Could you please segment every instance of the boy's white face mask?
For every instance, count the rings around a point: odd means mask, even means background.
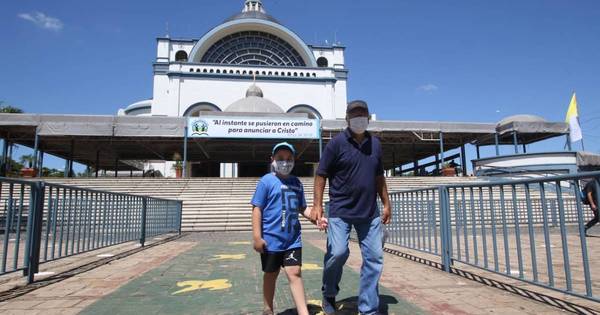
[[[369,123],[368,118],[369,117],[357,117],[349,119],[349,126],[352,131],[356,134],[363,134],[367,129]]]
[[[284,160],[280,161],[273,161],[272,164],[272,169],[277,173],[286,176],[290,174],[294,166],[294,161],[289,161]]]

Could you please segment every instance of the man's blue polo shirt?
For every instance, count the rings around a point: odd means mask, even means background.
[[[351,131],[347,128],[344,132],[337,135],[328,143],[321,157],[317,171],[317,175],[329,178],[329,194],[330,198],[329,211],[329,217],[353,220],[370,219],[380,216],[377,206],[377,192],[376,177],[383,175],[382,151],[380,142],[378,138],[367,133],[362,143],[358,144],[352,137]]]

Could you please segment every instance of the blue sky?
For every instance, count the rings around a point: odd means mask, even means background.
[[[493,1],[433,1],[263,0],[266,10],[310,44],[320,44],[337,40],[347,47],[346,60],[349,70],[348,97],[366,99],[379,119],[468,121],[495,122],[508,115],[527,113],[539,115],[549,120],[563,121],[573,89],[577,92],[585,145],[588,151],[600,152],[600,2],[563,0]],[[133,102],[152,97],[152,62],[155,57],[155,38],[166,34],[166,24],[171,37],[197,38],[242,8],[242,0],[150,1],[67,1],[12,0],[0,2],[0,58],[1,62],[0,99],[32,113],[111,114]],[[557,150],[562,148],[563,139],[532,147],[538,150]],[[57,160],[50,166],[63,167]]]

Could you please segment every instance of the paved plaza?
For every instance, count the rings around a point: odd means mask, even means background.
[[[246,314],[260,314],[262,309],[261,288],[261,273],[258,255],[250,248],[250,233],[193,233],[175,240],[156,245],[89,270],[0,302],[0,309],[3,314]],[[489,286],[459,275],[446,273],[425,263],[406,259],[406,255],[389,254],[397,250],[409,255],[417,253],[389,245],[390,251],[386,253],[384,271],[380,282],[381,308],[383,313],[394,314],[562,314],[567,311],[547,303]],[[303,277],[311,314],[320,314],[320,292],[325,234],[318,232],[304,234]],[[351,243],[351,254],[344,272],[338,306],[340,314],[356,314],[357,290],[361,260],[358,245]],[[281,275],[274,303],[278,314],[296,314],[285,276]],[[516,279],[509,281],[501,277],[497,279],[517,285]],[[593,308],[596,304],[589,301],[586,305]],[[577,304],[576,299],[565,298]],[[526,286],[534,292],[536,287]]]

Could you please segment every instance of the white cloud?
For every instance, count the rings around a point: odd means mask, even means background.
[[[439,89],[437,85],[429,83],[427,84],[425,84],[418,87],[417,90],[427,92],[433,92],[438,90]]]
[[[54,31],[60,31],[64,26],[62,21],[57,18],[52,17],[48,16],[41,12],[34,12],[30,13],[22,13],[17,16],[20,18],[29,21],[33,23],[37,26],[42,28]]]

